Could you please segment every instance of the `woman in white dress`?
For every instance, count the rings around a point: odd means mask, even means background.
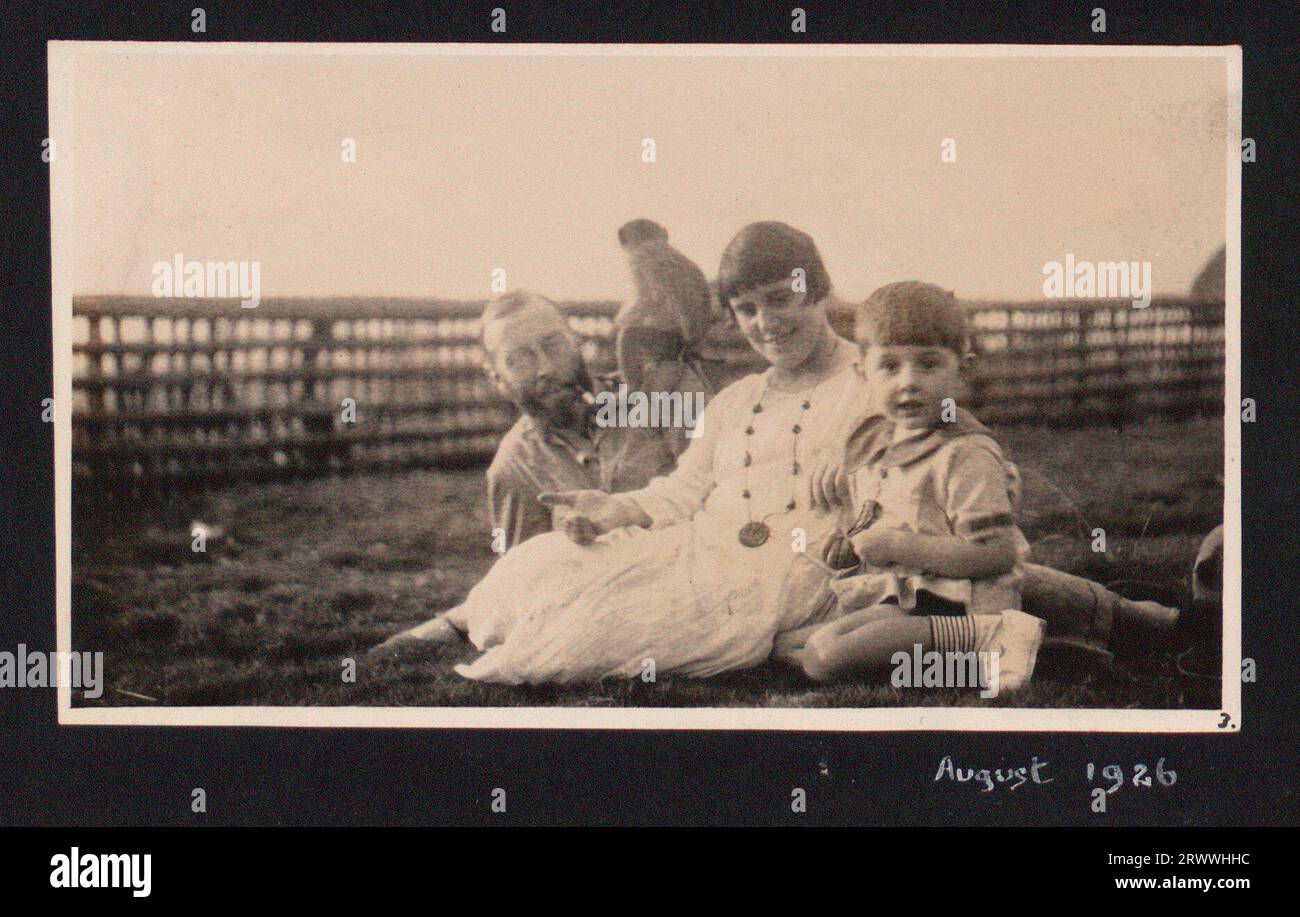
[[[543,495],[543,500],[568,514],[564,530],[536,536],[504,554],[461,604],[441,617],[485,653],[456,671],[468,678],[499,683],[568,683],[638,675],[653,665],[655,673],[702,677],[761,664],[770,656],[776,634],[806,625],[829,570],[820,559],[822,544],[835,528],[836,516],[810,504],[806,477],[816,459],[842,447],[847,426],[865,410],[865,387],[852,369],[856,349],[834,333],[827,319],[830,283],[811,237],[781,223],[757,223],[744,228],[726,249],[719,275],[719,292],[751,345],[771,364],[767,371],[743,378],[720,392],[705,410],[700,434],[682,455],[675,472],[638,491],[615,495],[593,490]]]

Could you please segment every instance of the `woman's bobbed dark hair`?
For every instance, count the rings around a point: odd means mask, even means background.
[[[829,295],[831,288],[830,280],[819,253],[811,236],[784,223],[775,221],[754,222],[742,228],[728,245],[722,256],[717,281],[718,298],[724,307],[729,307],[731,297],[745,291],[784,279],[792,279],[794,269],[804,269],[809,304],[819,302]]]

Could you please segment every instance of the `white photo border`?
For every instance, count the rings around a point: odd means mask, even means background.
[[[1240,301],[1242,92],[1241,46],[930,45],[540,44],[224,43],[53,41],[48,43],[50,135],[71,147],[77,60],[98,53],[163,55],[294,54],[493,56],[587,56],[924,57],[1222,57],[1228,105],[1224,143],[1227,160],[1225,298],[1223,660],[1221,710],[934,707],[813,708],[507,707],[72,707],[70,686],[57,687],[59,725],[148,726],[560,729],[1069,732],[1126,733],[1238,733],[1242,727],[1241,640],[1241,362]],[[73,337],[72,156],[50,162],[54,404],[72,405],[72,343]],[[59,652],[71,652],[71,439],[71,411],[65,406],[54,413],[55,477],[56,646]]]

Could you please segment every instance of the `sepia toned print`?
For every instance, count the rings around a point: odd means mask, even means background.
[[[50,45],[60,653],[102,654],[102,687],[95,696],[60,683],[60,722],[205,725],[1221,731],[1241,728],[1239,422],[1247,419],[1238,377],[1240,59],[1234,47],[217,45],[56,42]]]

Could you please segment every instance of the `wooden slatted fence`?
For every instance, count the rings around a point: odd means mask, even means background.
[[[76,480],[136,492],[160,486],[208,486],[238,479],[414,465],[455,465],[485,460],[513,420],[514,410],[498,398],[483,373],[477,321],[484,303],[394,299],[266,299],[254,310],[241,310],[237,301],[87,296],[74,299],[73,461]],[[1151,417],[1222,413],[1224,358],[1223,303],[1164,298],[1136,310],[1129,301],[1087,300],[969,304],[973,340],[980,357],[969,405],[986,423],[1129,424]],[[593,369],[611,370],[613,301],[563,304]],[[762,366],[729,323],[718,323],[711,348],[738,371]],[[356,423],[345,420],[344,398],[354,400]],[[851,328],[851,316],[838,315],[835,323],[842,333]]]

